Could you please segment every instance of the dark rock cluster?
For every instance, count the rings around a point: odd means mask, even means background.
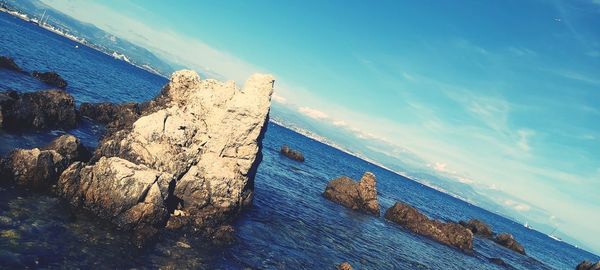
[[[516,241],[512,235],[508,233],[501,233],[494,237],[494,241],[499,244],[507,248],[524,255],[526,254],[524,249],[522,245]]]
[[[393,207],[389,208],[385,214],[385,218],[398,224],[415,233],[429,237],[440,242],[457,248],[466,252],[471,252],[473,247],[472,241],[473,239],[473,235],[471,231],[456,223],[451,222],[445,223],[430,219],[413,207],[409,205],[400,202],[396,202]]]
[[[522,245],[517,241],[516,241],[512,235],[507,233],[503,233],[496,235],[492,230],[489,225],[482,221],[477,219],[472,219],[468,221],[460,221],[459,224],[470,230],[473,234],[481,236],[487,238],[491,239],[498,244],[517,252],[525,255],[525,251]]]
[[[69,94],[62,90],[47,90],[27,93],[18,93],[15,91],[0,92],[0,128],[11,130],[44,130],[57,128],[60,129],[68,129],[75,128],[77,124],[77,115],[74,98]]]
[[[53,71],[44,72],[34,71],[33,70],[32,75],[32,76],[47,84],[51,86],[56,87],[63,89],[67,87],[67,82],[57,73]]]
[[[577,265],[575,270],[600,270],[600,262],[593,263],[588,261],[584,261]]]
[[[293,160],[299,161],[300,162],[304,162],[304,156],[301,152],[290,148],[286,145],[283,145],[280,150],[280,153],[285,156]]]
[[[473,234],[478,235],[480,235],[484,237],[491,237],[493,236],[493,232],[489,225],[477,219],[472,219],[468,221],[459,221],[459,224],[465,227],[470,230]]]
[[[330,181],[327,186],[323,194],[324,197],[351,209],[378,216],[380,215],[380,209],[377,197],[376,180],[375,175],[367,171],[362,177],[358,183],[348,177],[344,176]]]

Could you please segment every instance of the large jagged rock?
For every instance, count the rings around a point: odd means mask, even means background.
[[[86,117],[103,124],[107,125],[107,129],[112,130],[112,131],[122,129],[133,123],[141,116],[143,104],[135,103],[131,102],[131,103],[116,104],[112,103],[82,103],[79,109],[80,116]]]
[[[49,85],[63,89],[67,87],[67,82],[57,73],[53,71],[44,72],[34,71],[33,71],[32,76]]]
[[[77,138],[71,135],[63,135],[53,140],[53,141],[42,149],[36,148],[28,150],[22,149],[18,149],[12,152],[7,159],[1,161],[0,170],[0,180],[5,184],[16,184],[17,186],[39,190],[47,189],[56,183],[60,175],[71,162],[78,161],[86,161],[90,158],[91,154],[80,142]]]
[[[582,262],[576,266],[576,270],[600,270],[600,262],[594,263],[588,261],[584,261]]]
[[[370,172],[366,172],[362,177],[358,183],[349,178],[350,177],[343,176],[330,181],[327,186],[323,194],[324,197],[330,200],[338,203],[346,207],[366,213],[378,216],[380,215],[380,209],[377,198],[376,181],[375,175]]]
[[[254,177],[261,155],[262,138],[266,128],[274,79],[269,75],[254,75],[248,79],[243,89],[238,89],[233,82],[222,83],[214,80],[201,80],[195,72],[186,70],[173,73],[169,82],[155,99],[139,106],[140,112],[135,121],[127,120],[117,128],[109,130],[98,146],[90,164],[73,164],[61,176],[58,187],[62,196],[76,204],[80,204],[125,229],[147,224],[160,228],[166,220],[161,218],[163,210],[172,213],[167,222],[174,224],[192,225],[196,228],[217,227],[236,216],[238,212],[251,203]],[[122,218],[124,211],[136,207],[126,194],[114,189],[123,189],[122,178],[132,174],[136,176],[127,178],[131,185],[147,187],[157,185],[156,190],[160,190],[160,196],[153,197],[152,211],[142,211],[140,219]],[[101,180],[103,184],[94,186],[100,177],[97,171],[103,172]],[[130,225],[127,220],[139,220]],[[110,205],[106,205],[106,200],[110,200]],[[140,197],[136,191],[134,197]]]
[[[285,145],[283,145],[280,150],[280,153],[285,156],[293,160],[299,161],[300,162],[304,162],[304,158],[303,154],[299,151],[289,148],[289,146]]]
[[[411,206],[397,201],[393,206],[386,211],[385,218],[402,226],[415,233],[429,237],[440,242],[457,248],[466,252],[472,252],[472,247],[473,233],[464,227],[456,223],[451,222],[445,223],[430,219]]]
[[[0,56],[0,68],[7,69],[19,72],[23,71],[22,70],[14,61],[14,60],[8,57],[4,56]]]
[[[489,238],[493,236],[493,232],[489,225],[477,219],[472,219],[468,221],[460,221],[459,224],[470,230],[473,234],[478,235]]]
[[[512,250],[524,255],[526,254],[524,249],[522,245],[516,241],[512,235],[507,233],[502,233],[497,235],[494,239],[494,241],[500,245],[501,245]]]
[[[18,93],[14,91],[0,92],[0,109],[2,116],[2,128],[10,130],[44,130],[56,128],[65,129],[70,129],[76,127],[77,121],[77,117],[74,98],[69,94],[62,90],[47,90],[28,93]]]

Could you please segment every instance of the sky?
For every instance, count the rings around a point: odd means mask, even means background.
[[[352,1],[136,1],[106,0],[98,1],[41,0],[46,4],[82,21],[91,23],[108,32],[142,46],[174,65],[189,67],[220,79],[232,79],[242,83],[253,72],[273,73],[277,78],[273,109],[274,117],[308,130],[362,156],[450,192],[454,188],[467,201],[493,208],[519,221],[532,223],[545,233],[553,232],[600,254],[600,80],[600,0],[544,1]]]

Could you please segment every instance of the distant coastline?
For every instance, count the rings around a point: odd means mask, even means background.
[[[70,40],[94,50],[98,51],[115,59],[122,61],[149,72],[167,79],[169,78],[168,76],[159,72],[154,68],[148,65],[139,65],[129,60],[129,58],[125,54],[114,51],[107,51],[89,42],[83,38],[68,33],[43,21],[43,18],[39,19],[32,17],[30,19],[30,15],[14,10],[10,9],[2,3],[0,3],[0,11],[19,19],[36,25],[41,28]]]

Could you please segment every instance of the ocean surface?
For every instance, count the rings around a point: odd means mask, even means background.
[[[565,243],[554,240],[544,234],[408,179],[271,122],[264,139],[263,158],[255,180],[255,198],[253,207],[242,214],[236,222],[236,243],[216,249],[201,242],[188,242],[176,235],[163,233],[157,243],[144,249],[136,249],[131,243],[129,235],[86,213],[73,209],[52,195],[0,188],[0,269],[42,268],[51,269],[90,269],[155,268],[186,269],[334,269],[336,264],[347,261],[357,269],[573,269],[583,259],[598,261],[599,257]],[[107,101],[117,102],[146,100],[154,96],[167,80],[91,49],[59,36],[0,12],[0,55],[8,55],[26,70],[55,70],[69,82],[67,89],[79,103]],[[528,256],[520,255],[485,239],[475,238],[473,256],[412,233],[386,220],[354,212],[323,198],[321,194],[330,179],[343,175],[358,179],[366,170],[376,174],[381,207],[384,211],[396,201],[404,201],[414,206],[432,218],[451,221],[478,218],[490,224],[495,232],[509,232],[524,245]],[[18,134],[0,132],[0,156],[14,149],[42,146],[65,131]],[[0,90],[35,91],[49,87],[26,75],[0,69]],[[78,136],[88,147],[94,147],[104,130],[102,126],[84,119],[78,128],[67,132]],[[283,143],[302,151],[307,159],[304,163],[295,162],[280,155],[277,150]],[[504,267],[490,263],[488,258],[501,258],[510,266]]]

